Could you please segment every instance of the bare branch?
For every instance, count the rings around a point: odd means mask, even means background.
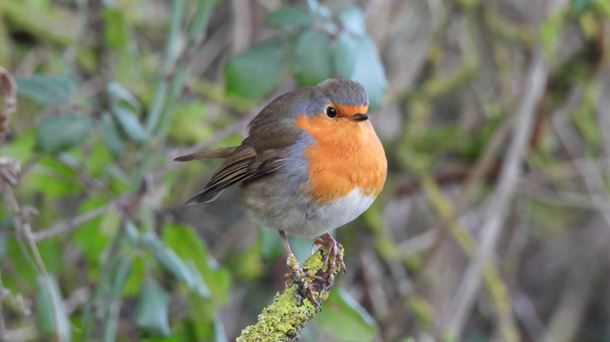
[[[483,224],[481,245],[465,272],[456,294],[452,313],[447,326],[450,336],[459,340],[476,295],[480,288],[484,267],[494,256],[494,252],[503,224],[505,220],[518,183],[524,157],[526,153],[534,122],[536,105],[543,95],[547,80],[548,72],[547,66],[541,51],[536,51],[527,74],[529,75],[517,115],[517,120],[513,129],[513,137],[503,164],[498,186],[490,202],[487,210],[488,214]]]
[[[17,90],[17,86],[15,81],[11,75],[7,70],[0,66],[0,96],[3,100],[3,105],[0,109],[0,138],[4,137],[8,130],[8,115],[16,110]]]
[[[35,264],[38,271],[43,276],[43,283],[52,307],[52,315],[55,327],[55,337],[57,341],[63,341],[60,329],[60,322],[57,313],[59,310],[57,303],[53,298],[53,293],[51,281],[48,272],[36,243],[33,239],[30,224],[35,209],[31,208],[23,208],[19,203],[11,187],[7,185],[5,188],[5,196],[12,209],[19,217],[16,222],[20,236],[26,242],[34,257]]]
[[[34,241],[40,241],[62,234],[66,233],[74,229],[80,225],[104,214],[116,207],[124,198],[119,198],[103,206],[90,211],[71,219],[59,223],[47,229],[37,231],[32,233],[32,237]]]

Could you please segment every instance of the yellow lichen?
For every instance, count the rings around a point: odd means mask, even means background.
[[[272,303],[264,309],[258,317],[256,324],[249,326],[242,330],[241,335],[237,338],[237,342],[265,342],[288,341],[293,340],[307,322],[313,319],[318,310],[315,304],[303,296],[297,284],[292,283],[283,292],[276,295]],[[313,298],[320,304],[327,301],[333,278],[342,270],[338,267],[334,270],[331,278],[328,267],[324,262],[328,250],[324,247],[317,252],[313,254],[304,262],[303,271],[306,279],[311,285]],[[343,249],[340,245],[340,255],[343,256]],[[330,284],[323,279],[330,279]]]

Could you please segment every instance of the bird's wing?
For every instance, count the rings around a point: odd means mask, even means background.
[[[227,148],[200,151],[176,158],[179,161],[210,158],[225,158],[224,162],[201,191],[186,203],[190,204],[214,201],[223,189],[235,184],[252,181],[275,172],[282,166],[286,154],[292,145],[296,142],[302,131],[294,125],[294,117],[287,115],[292,109],[285,104],[294,102],[309,94],[296,91],[283,96],[275,100],[262,110],[252,121],[249,126],[249,135],[240,146]]]
[[[248,181],[252,181],[266,175],[273,173],[281,167],[285,149],[279,149],[267,150],[259,154],[254,147],[247,145],[242,145],[234,149],[224,162],[201,191],[187,202],[187,204],[202,203],[211,202],[226,188],[232,185]]]

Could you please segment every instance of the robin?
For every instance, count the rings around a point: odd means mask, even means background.
[[[329,232],[354,220],[368,208],[382,189],[386,178],[387,162],[383,147],[368,117],[368,95],[360,83],[347,80],[329,79],[313,87],[297,89],[280,96],[265,107],[249,124],[249,134],[239,146],[199,151],[174,159],[178,161],[213,158],[223,158],[224,162],[201,191],[186,203],[190,204],[211,202],[226,188],[237,184],[241,186],[243,200],[247,213],[256,223],[279,231],[287,255],[295,260],[286,237],[286,233],[310,238],[321,236],[315,243],[328,245],[329,249],[328,266],[334,268],[337,261],[343,266],[337,243]]]

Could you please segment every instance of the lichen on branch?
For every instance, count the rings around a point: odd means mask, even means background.
[[[236,341],[240,342],[263,342],[294,341],[298,336],[300,331],[320,310],[318,306],[307,297],[305,287],[293,282],[282,292],[277,294],[271,304],[264,308],[256,323],[243,329]],[[333,270],[325,260],[329,251],[326,245],[322,247],[305,260],[302,269],[312,296],[320,306],[327,300],[336,275],[342,270],[339,263]],[[343,257],[343,247],[339,245],[339,253]]]

